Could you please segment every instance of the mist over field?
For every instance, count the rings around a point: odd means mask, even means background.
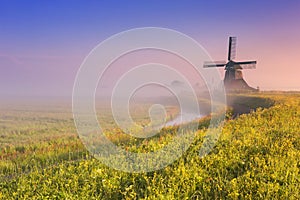
[[[234,0],[222,1],[178,1],[71,1],[17,1],[1,1],[0,16],[0,199],[233,199],[300,199],[300,66],[297,61],[300,54],[300,1],[256,0],[239,2]]]

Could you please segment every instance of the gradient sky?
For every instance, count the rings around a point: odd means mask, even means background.
[[[300,1],[263,1],[259,0],[251,1],[166,1],[152,0],[136,1],[17,1],[1,0],[0,5],[0,97],[17,96],[71,96],[73,84],[78,68],[87,54],[99,43],[113,34],[133,28],[149,26],[171,28],[189,35],[201,44],[215,60],[226,60],[227,54],[228,36],[238,36],[237,55],[237,60],[257,59],[258,63],[256,70],[244,70],[245,80],[253,87],[259,86],[263,90],[300,90],[300,61],[298,62],[300,54]]]

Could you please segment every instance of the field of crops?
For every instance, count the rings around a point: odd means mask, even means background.
[[[220,137],[212,151],[203,158],[199,157],[199,151],[203,142],[209,118],[204,118],[200,120],[199,130],[195,131],[195,139],[186,153],[172,164],[158,171],[143,173],[128,173],[115,170],[102,164],[85,150],[76,133],[70,110],[65,108],[56,108],[51,111],[43,109],[31,111],[7,107],[1,110],[0,117],[0,199],[165,199],[300,199],[300,93],[262,93],[257,94],[234,96],[239,100],[240,106],[248,106],[252,111],[247,114],[243,114],[234,119],[228,114]],[[172,139],[174,128],[170,127],[159,135],[149,140],[138,141],[123,134],[108,134],[111,140],[120,145],[126,145],[127,150],[136,152],[153,151],[162,147]]]

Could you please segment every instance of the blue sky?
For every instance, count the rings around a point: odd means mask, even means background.
[[[228,36],[233,35],[238,36],[238,60],[251,59],[258,59],[257,69],[245,72],[245,77],[250,85],[259,86],[263,89],[270,90],[300,90],[300,83],[298,77],[300,65],[295,63],[300,52],[300,11],[300,1],[160,1],[156,0],[152,1],[27,1],[0,1],[0,8],[0,96],[14,95],[25,96],[41,96],[45,95],[56,96],[71,96],[73,83],[78,69],[85,56],[99,43],[113,34],[133,28],[149,26],[171,28],[189,35],[205,47],[212,57],[217,60],[226,60]]]

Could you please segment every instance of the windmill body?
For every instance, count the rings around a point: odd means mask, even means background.
[[[204,65],[205,68],[210,67],[222,67],[226,70],[225,74],[224,83],[225,89],[228,91],[255,91],[258,89],[255,89],[249,86],[246,82],[243,77],[242,69],[254,69],[256,66],[257,61],[248,61],[238,62],[234,61],[236,54],[236,37],[230,37],[229,40],[228,60],[227,64],[226,62],[205,62]]]

